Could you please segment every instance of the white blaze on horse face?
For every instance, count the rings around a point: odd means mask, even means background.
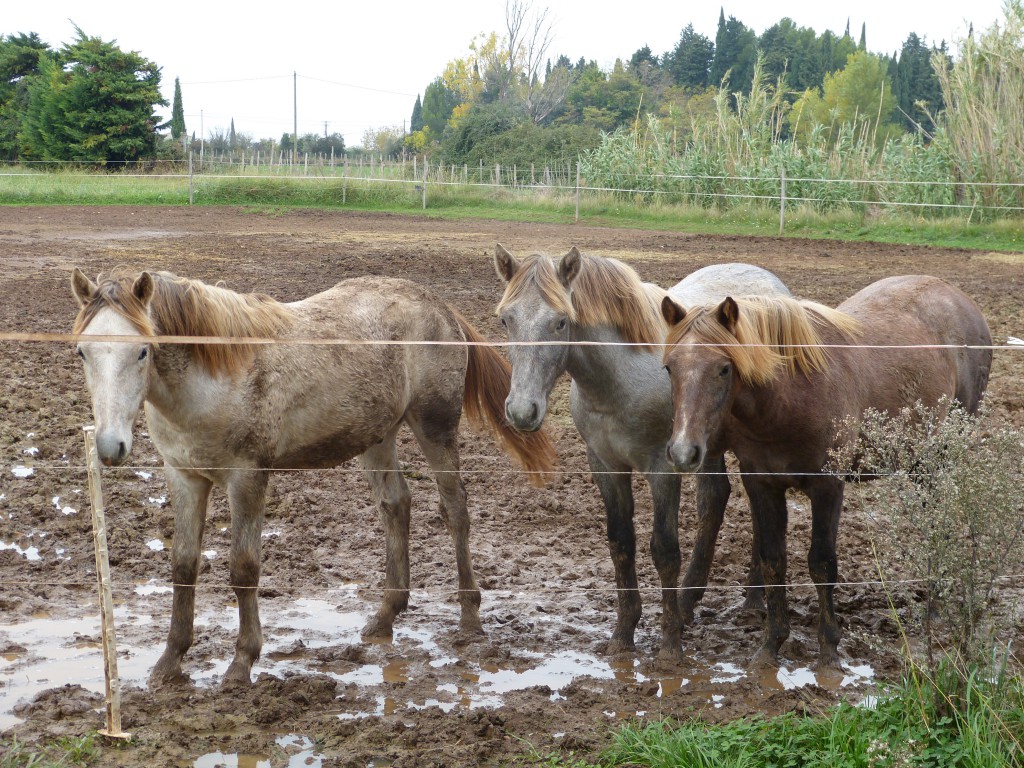
[[[136,336],[140,341],[80,341],[77,351],[83,361],[87,386],[92,399],[93,418],[95,422],[97,451],[102,462],[109,467],[123,463],[131,451],[133,427],[148,390],[152,356],[150,346],[127,319],[111,309],[101,309],[83,332],[83,336]]]
[[[566,371],[570,337],[570,322],[564,314],[556,311],[537,297],[527,297],[502,311],[501,321],[509,340],[516,343],[506,349],[512,366],[512,374],[510,391],[505,404],[506,416],[511,425],[521,431],[535,431],[541,428],[546,412],[548,397],[558,378]],[[533,342],[547,342],[541,345]]]
[[[720,431],[725,416],[730,408],[733,385],[733,366],[730,360],[715,350],[683,343],[673,349],[666,359],[672,383],[674,417],[672,435],[667,447],[668,460],[681,472],[693,472],[699,469],[707,454],[709,441]]]

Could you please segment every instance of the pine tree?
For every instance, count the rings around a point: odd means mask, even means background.
[[[176,140],[182,138],[186,133],[186,129],[179,78],[176,77],[174,91],[172,106],[172,114],[170,126],[171,134],[172,139]]]
[[[104,162],[129,161],[155,156],[159,124],[153,108],[157,105],[167,106],[160,94],[160,68],[134,51],[125,53],[113,43],[87,36],[76,26],[77,39],[59,52],[59,62],[41,69],[28,86],[29,98],[21,139],[28,153],[42,159],[80,160]]]

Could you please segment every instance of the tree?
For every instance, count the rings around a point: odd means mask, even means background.
[[[753,76],[753,71],[757,53],[757,38],[754,32],[732,16],[726,20],[723,11],[720,16],[710,74],[711,84],[716,86],[727,78],[730,87],[734,90],[744,92],[749,91]]]
[[[423,117],[423,106],[419,95],[418,94],[413,109],[410,122],[410,133],[414,133],[422,130],[425,124]]]
[[[424,93],[422,105],[422,127],[428,127],[432,136],[441,137],[455,109],[460,103],[458,94],[447,86],[443,78],[439,77],[428,85]]]
[[[56,55],[35,33],[8,35],[0,40],[0,159],[11,160],[17,158],[20,152],[18,136],[22,129],[23,118],[28,104],[28,85],[32,76],[38,73],[41,54],[51,59]]]
[[[930,116],[935,116],[943,109],[944,102],[938,77],[932,63],[932,56],[947,56],[945,42],[940,48],[930,47],[914,33],[910,33],[904,43],[895,64],[895,74],[892,79],[897,111],[897,121],[902,123],[908,130],[916,130],[923,126],[931,126]]]
[[[826,75],[820,96],[815,88],[805,92],[792,108],[789,119],[796,135],[805,136],[817,126],[822,125],[832,128],[844,123],[863,128],[880,140],[888,135],[889,121],[895,102],[885,60],[876,55],[857,51],[850,56],[845,69]]]
[[[115,43],[88,36],[76,26],[77,39],[59,52],[59,65],[40,55],[40,70],[28,85],[28,102],[21,138],[27,153],[42,159],[81,160],[100,162],[130,161],[155,156],[159,124],[154,111],[154,105],[167,106],[160,94],[160,68],[136,52],[123,52]]]
[[[172,115],[170,123],[171,137],[175,140],[181,139],[186,133],[186,127],[183,108],[181,90],[179,78],[176,77],[172,105]]]
[[[666,56],[665,67],[671,75],[674,83],[692,91],[702,90],[710,84],[710,72],[715,53],[714,43],[705,35],[695,32],[692,23],[683,28],[680,38],[672,52]]]

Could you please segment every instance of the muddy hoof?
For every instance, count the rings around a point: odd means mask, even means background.
[[[657,663],[662,664],[676,665],[683,662],[685,658],[680,643],[673,645],[665,645],[660,648],[657,655]]]
[[[191,678],[179,669],[175,671],[169,672],[159,672],[155,670],[152,672],[148,680],[148,685],[151,690],[158,690],[172,688],[181,688],[194,686]]]
[[[609,656],[616,656],[626,654],[631,654],[635,652],[635,642],[631,639],[617,638],[613,637],[606,646],[605,650],[605,654]]]
[[[751,668],[759,670],[772,669],[777,669],[779,666],[777,651],[768,646],[762,646],[757,652],[751,660]]]
[[[387,620],[380,617],[376,616],[367,623],[365,627],[361,630],[361,637],[365,640],[379,640],[390,641],[393,637],[393,620]]]

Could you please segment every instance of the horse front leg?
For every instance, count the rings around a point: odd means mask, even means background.
[[[724,454],[716,457],[708,456],[696,478],[697,520],[698,524],[689,566],[684,577],[680,599],[681,620],[687,625],[693,623],[695,606],[702,598],[706,590],[719,534],[731,489],[731,485],[725,471]]]
[[[165,464],[165,473],[169,497],[175,520],[171,556],[172,603],[170,625],[166,646],[150,675],[150,685],[156,687],[185,680],[181,665],[184,654],[192,646],[195,602],[195,588],[199,570],[202,539],[209,494],[212,486],[210,481],[200,476],[175,469]]]
[[[608,655],[635,650],[634,633],[641,616],[641,604],[635,566],[635,556],[636,544],[633,518],[634,508],[630,471],[615,471],[595,454],[592,450],[588,449],[588,457],[594,480],[598,487],[605,507],[608,543],[612,561],[615,571],[618,603],[617,622],[607,649]]]
[[[225,674],[223,685],[235,682],[249,684],[252,665],[259,658],[262,646],[262,633],[258,604],[258,589],[261,565],[262,532],[268,472],[251,470],[235,472],[228,484],[227,492],[231,515],[232,538],[229,565],[230,580],[237,599],[239,614],[239,630],[234,657]]]
[[[364,453],[360,460],[385,529],[385,589],[380,608],[361,631],[364,638],[390,639],[392,635],[394,618],[408,607],[410,578],[409,542],[411,495],[399,467],[393,433]]]
[[[818,669],[839,669],[838,643],[841,635],[834,604],[834,592],[838,574],[836,543],[844,493],[843,481],[830,478],[824,478],[808,491],[812,507],[812,521],[811,544],[808,554],[808,566],[811,577],[816,586],[819,611],[818,636],[819,648]]]
[[[681,636],[682,620],[680,609],[681,602],[678,587],[681,564],[678,529],[678,521],[681,479],[665,465],[660,473],[648,475],[647,479],[651,490],[654,508],[653,526],[650,544],[652,557],[662,585],[662,614],[661,618],[662,638],[659,658],[670,661],[682,660]]]
[[[756,476],[743,474],[742,478],[750,503],[759,545],[759,557],[763,575],[767,614],[763,644],[753,658],[754,666],[776,666],[779,649],[789,636],[790,628],[786,592],[787,570],[787,554],[786,543],[788,514],[784,487],[767,484]]]

